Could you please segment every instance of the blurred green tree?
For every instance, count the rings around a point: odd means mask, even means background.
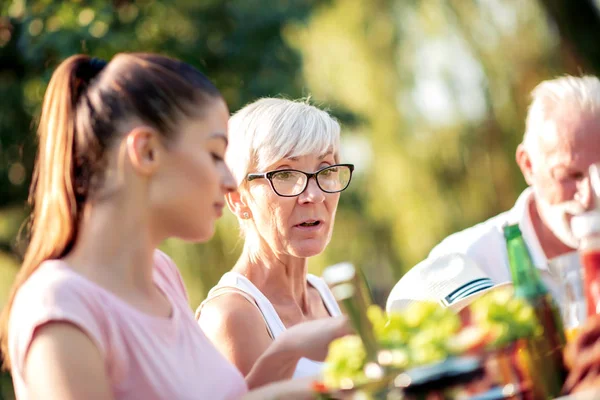
[[[441,237],[510,207],[524,183],[513,160],[515,146],[520,140],[529,90],[541,80],[562,73],[597,68],[597,56],[586,37],[595,37],[596,25],[581,24],[581,9],[595,9],[592,0],[566,5],[556,1],[476,0],[426,1],[362,0],[302,1],[298,0],[192,1],[125,0],[111,2],[71,0],[60,2],[15,0],[1,4],[0,37],[0,226],[0,294],[9,285],[18,262],[15,236],[27,210],[24,206],[34,157],[34,124],[47,81],[55,64],[73,53],[84,52],[108,59],[120,51],[155,51],[181,58],[205,71],[220,87],[233,111],[259,96],[299,97],[311,93],[317,103],[328,104],[344,121],[344,157],[358,166],[354,183],[342,197],[334,239],[326,252],[310,262],[314,273],[331,263],[349,259],[364,267],[374,286],[381,289],[380,301],[392,282],[423,257]],[[234,218],[229,214],[220,224],[215,239],[208,245],[193,246],[173,240],[164,245],[183,271],[194,306],[234,261],[240,249]]]
[[[146,0],[105,2],[101,0],[89,1],[71,0],[56,2],[41,0],[15,0],[2,3],[0,25],[0,173],[0,251],[11,256],[13,262],[0,258],[0,280],[8,287],[18,262],[15,237],[26,213],[25,203],[35,154],[35,125],[45,88],[53,69],[61,60],[75,53],[87,53],[107,60],[119,52],[159,52],[185,60],[205,72],[220,88],[231,109],[235,110],[258,97],[283,95],[297,98],[304,94],[299,72],[301,57],[283,41],[281,31],[289,21],[301,21],[307,17],[316,0],[239,0],[235,1],[189,0],[162,1]],[[235,223],[231,218],[224,222],[213,243],[203,246],[188,246],[172,240],[164,246],[182,266],[191,295],[191,302],[196,305],[236,257]],[[0,290],[0,305],[4,298],[5,290]]]
[[[366,268],[368,279],[388,289],[393,282],[383,266],[391,266],[396,278],[427,255],[430,249],[446,235],[474,224],[511,207],[525,184],[514,159],[516,146],[521,141],[530,90],[540,81],[565,73],[593,72],[597,49],[586,49],[585,44],[595,40],[598,26],[580,25],[573,8],[590,11],[590,2],[523,1],[511,0],[433,0],[411,1],[379,0],[336,0],[314,12],[308,24],[287,29],[286,39],[302,53],[304,77],[315,98],[337,107],[341,106],[359,116],[360,125],[353,129],[355,135],[367,139],[362,151],[371,153],[360,192],[358,227],[369,239],[354,261]],[[333,244],[327,253],[331,260],[342,257],[347,246]],[[549,3],[565,5],[548,14],[543,11]],[[555,31],[553,18],[561,18],[562,29]],[[356,236],[355,230],[346,230],[345,237]]]
[[[599,8],[600,4],[597,0],[583,0],[572,2],[557,0],[540,0],[541,5],[543,6],[549,17],[556,24],[561,37],[562,47],[573,49],[577,63],[583,66],[588,73],[600,74],[600,48],[597,44],[596,40],[600,35],[600,12]]]
[[[48,79],[55,65],[71,54],[83,52],[107,59],[122,51],[155,51],[180,58],[202,69],[220,88],[233,111],[260,96],[282,96],[294,98],[310,95],[315,103],[328,106],[344,123],[342,157],[358,166],[351,187],[342,196],[332,243],[323,254],[311,260],[310,270],[317,273],[330,264],[348,259],[363,268],[379,302],[385,301],[387,291],[406,270],[425,257],[434,244],[445,236],[509,208],[525,185],[513,158],[516,145],[520,143],[530,91],[539,81],[565,73],[599,72],[600,52],[595,44],[598,36],[598,2],[593,0],[570,1],[544,0],[174,0],[63,0],[13,0],[0,3],[0,305],[18,265],[17,230],[27,213],[25,202],[34,156],[34,124]],[[206,245],[187,245],[171,239],[163,246],[182,270],[193,307],[203,299],[207,291],[234,262],[241,248],[234,217],[228,213],[220,222],[214,239]]]

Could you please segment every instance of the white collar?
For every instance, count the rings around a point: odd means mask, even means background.
[[[533,188],[529,187],[524,190],[511,210],[510,215],[511,223],[518,222],[522,235],[530,253],[533,262],[535,266],[541,269],[547,269],[547,265],[548,261],[535,231],[531,218],[529,204],[533,199],[534,193]]]

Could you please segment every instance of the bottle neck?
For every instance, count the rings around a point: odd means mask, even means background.
[[[516,294],[528,298],[547,294],[548,290],[542,282],[537,269],[533,264],[528,250],[522,238],[519,236],[507,240],[507,247],[511,274]]]

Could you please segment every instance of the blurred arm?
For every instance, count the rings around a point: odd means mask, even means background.
[[[257,361],[246,378],[247,383],[249,388],[259,387],[267,383],[274,382],[292,376],[299,359],[303,357],[316,361],[323,361],[327,355],[329,346],[332,340],[353,333],[344,315],[340,317],[328,317],[298,324],[288,329],[279,336]],[[318,379],[315,375],[312,380]]]
[[[199,316],[198,322],[203,331],[212,342],[225,357],[240,370],[244,376],[248,375],[255,363],[273,342],[268,332],[262,315],[255,305],[251,304],[245,297],[234,292],[221,295],[213,299],[205,304]],[[281,380],[292,376],[283,374]]]
[[[251,391],[244,396],[241,400],[253,400],[286,399],[295,400],[314,399],[315,395],[312,386],[313,378],[303,378],[274,383],[273,383]]]
[[[580,392],[592,388],[600,388],[600,316],[594,316],[588,320],[578,335],[567,347],[565,351],[565,363],[570,370],[569,375],[565,383],[564,388],[565,392]]]
[[[105,369],[104,361],[99,350],[90,338],[74,325],[66,322],[51,322],[38,328],[35,333],[25,359],[24,370],[24,375],[30,399],[56,399],[73,400],[77,399],[100,400],[112,400],[113,396]]]
[[[326,357],[329,344],[333,339],[351,333],[345,317],[325,318],[298,324],[286,330],[274,341],[269,336],[263,317],[254,305],[240,295],[230,293],[218,297],[205,304],[199,318],[199,324],[205,333],[226,358],[236,366],[246,378],[247,385],[251,389],[275,382],[291,378],[300,359],[304,357],[321,362]]]

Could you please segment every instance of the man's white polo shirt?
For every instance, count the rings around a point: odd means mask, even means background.
[[[557,300],[560,302],[558,286],[549,273],[548,268],[548,261],[535,232],[531,219],[529,205],[533,195],[533,189],[527,187],[519,197],[513,208],[490,219],[465,230],[451,235],[445,239],[432,250],[429,257],[438,257],[444,254],[455,253],[461,253],[473,260],[479,267],[496,284],[512,281],[510,272],[506,247],[503,231],[503,225],[518,223],[534,264],[539,270],[542,278]]]

